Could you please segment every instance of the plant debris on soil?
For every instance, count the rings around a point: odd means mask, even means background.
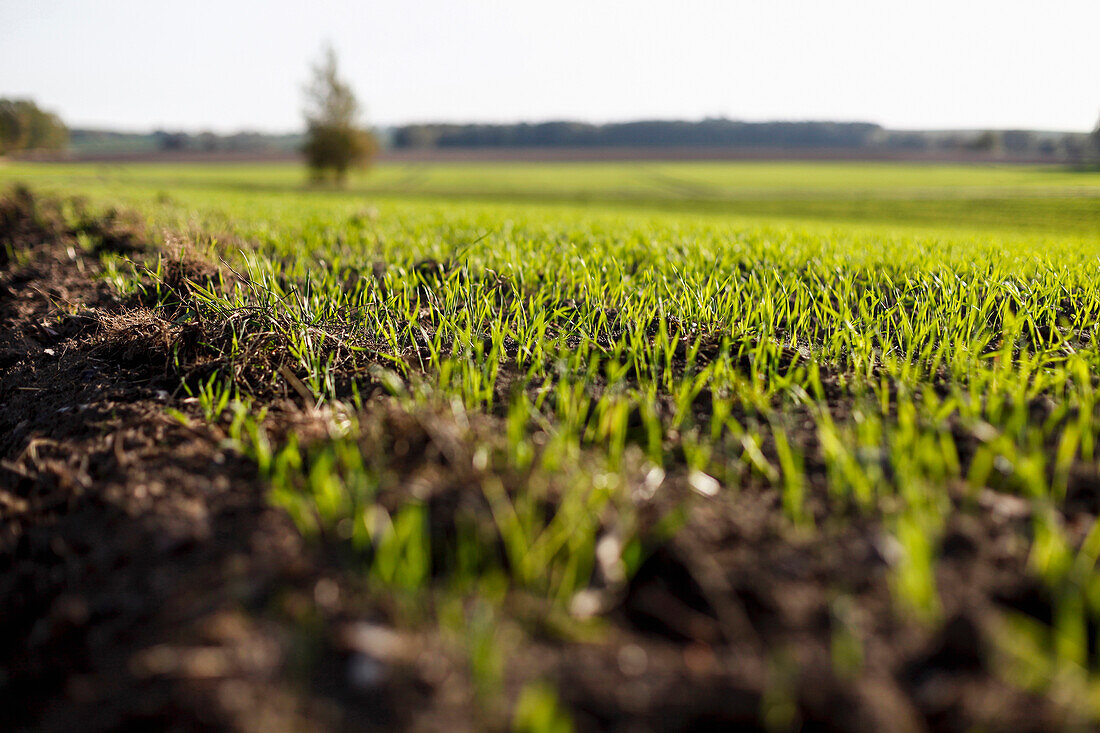
[[[607,569],[586,596],[599,633],[554,632],[554,611],[517,592],[503,606],[523,635],[515,639],[500,674],[503,713],[478,702],[477,677],[443,632],[415,620],[406,602],[379,593],[333,543],[307,541],[284,510],[271,502],[265,473],[228,441],[224,422],[203,420],[180,382],[201,373],[211,332],[199,338],[138,299],[120,297],[99,275],[104,251],[135,256],[150,249],[137,224],[118,214],[82,225],[97,245],[83,250],[50,201],[22,192],[0,205],[0,506],[0,724],[4,730],[244,730],[473,729],[508,725],[509,711],[531,681],[546,680],[575,726],[583,730],[705,730],[717,728],[843,730],[1053,730],[1074,722],[1055,700],[1008,684],[998,672],[999,612],[1013,610],[1050,623],[1051,595],[1028,573],[1029,504],[987,489],[978,500],[959,494],[936,554],[941,622],[927,623],[897,613],[889,582],[899,552],[875,517],[855,517],[819,533],[792,533],[774,489],[750,487],[719,502],[685,472],[669,471],[666,490],[685,510],[678,532],[649,544],[634,574],[619,580]],[[478,466],[478,450],[504,431],[500,416],[485,415],[458,429],[446,413],[415,414],[375,388],[359,412],[360,453],[392,474],[395,491],[416,492],[428,508],[434,551],[460,531],[453,517],[470,515],[493,535],[492,507],[475,488],[495,479],[512,492],[529,479]],[[265,427],[276,440],[298,435],[304,455],[331,417],[305,400],[291,374],[282,393],[267,393]],[[202,270],[166,273],[163,281],[185,301],[188,284],[214,276]],[[426,281],[444,269],[423,267]],[[434,557],[433,572],[452,560]]]
[[[55,730],[111,730],[145,725],[176,729],[231,727],[293,727],[309,710],[280,680],[284,640],[279,629],[252,611],[265,608],[272,593],[308,589],[312,570],[293,526],[266,502],[254,466],[219,448],[217,438],[200,424],[185,426],[165,415],[179,382],[167,372],[166,325],[148,310],[120,302],[105,282],[94,279],[98,260],[81,252],[39,202],[23,197],[5,203],[3,242],[17,257],[0,276],[0,599],[4,622],[0,645],[0,728]]]

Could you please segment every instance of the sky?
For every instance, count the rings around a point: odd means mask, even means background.
[[[383,125],[430,121],[502,122],[571,119],[599,122],[645,118],[827,119],[872,121],[893,128],[1023,128],[1084,131],[1094,127],[1100,111],[1100,0],[949,0],[748,0],[390,0],[269,0],[246,2],[230,0],[0,0],[0,96],[30,97],[74,126],[144,129],[296,131],[302,127],[302,88],[325,43],[336,48],[342,71],[364,104],[368,124]]]

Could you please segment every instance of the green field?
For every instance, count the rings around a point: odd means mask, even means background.
[[[749,691],[753,713],[729,719],[783,730],[815,719],[813,688],[824,679],[868,721],[937,726],[943,711],[931,685],[970,685],[949,714],[977,729],[1010,727],[1030,704],[1045,712],[1037,725],[1086,726],[1100,719],[1100,573],[1100,461],[1100,173],[1036,168],[829,163],[638,163],[384,165],[338,190],[307,188],[300,168],[274,165],[0,165],[0,182],[24,182],[38,192],[85,198],[86,210],[63,206],[79,247],[104,250],[102,276],[121,294],[198,339],[172,366],[188,402],[165,409],[174,419],[220,425],[228,445],[250,461],[305,538],[341,558],[337,566],[360,604],[406,632],[446,638],[462,658],[476,727],[509,721],[542,730],[599,727],[664,708],[607,692],[595,679],[629,687],[639,649],[659,692],[700,706],[723,690]],[[103,246],[107,232],[78,224],[114,206],[162,248],[125,256]],[[206,261],[220,275],[191,267],[185,287],[167,275],[181,259]],[[963,672],[935,661],[938,644],[971,661]],[[285,396],[308,414],[288,420],[275,401]],[[889,690],[889,712],[868,703],[871,688]],[[689,693],[666,680],[693,678]]]
[[[583,204],[588,208],[639,208],[672,212],[715,213],[781,220],[788,219],[991,228],[1012,231],[1021,229],[1100,234],[1100,172],[1020,166],[961,166],[882,163],[697,163],[633,162],[625,163],[545,163],[385,164],[352,180],[348,192],[386,200],[420,198],[488,202]],[[11,163],[0,166],[0,179],[20,179],[93,191],[129,193],[208,191],[247,193],[302,193],[306,183],[300,167],[286,164],[126,165],[94,164],[37,166]]]

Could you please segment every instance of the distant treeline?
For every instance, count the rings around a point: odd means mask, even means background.
[[[915,154],[953,158],[958,152],[976,153],[967,158],[1074,162],[1100,162],[1100,122],[1092,133],[1015,130],[907,131],[886,129],[872,122],[802,121],[747,122],[725,118],[708,118],[697,121],[673,120],[646,120],[601,124],[567,121],[502,124],[413,124],[374,130],[373,136],[382,146],[399,150],[464,149],[651,149],[696,148],[705,155],[707,149],[743,149],[803,151],[841,151],[847,157],[867,150],[871,156]],[[248,131],[225,134],[158,129],[148,133],[79,128],[68,130],[58,116],[39,108],[31,99],[0,99],[0,153],[35,157],[55,151],[82,156],[176,153],[239,156],[279,157],[305,152],[305,133],[272,134]]]
[[[394,130],[392,141],[393,147],[617,147],[705,146],[710,147],[743,146],[851,148],[865,146],[882,130],[877,124],[856,122],[791,122],[751,123],[722,119],[708,119],[701,121],[640,121],[599,125],[576,122],[555,122],[496,125],[482,124],[432,124],[403,126]]]
[[[58,116],[39,108],[33,101],[22,99],[0,99],[0,155],[35,150],[56,150],[64,147],[68,140],[67,129]]]
[[[271,134],[248,131],[222,135],[211,132],[188,133],[180,131],[158,130],[148,133],[136,133],[76,128],[70,134],[72,150],[81,153],[97,153],[175,151],[199,152],[258,153],[290,152],[300,150],[304,137],[300,134]]]
[[[921,151],[965,150],[1074,159],[1086,154],[1090,146],[1087,134],[1021,130],[981,131],[895,131],[867,122],[746,122],[721,118],[710,118],[699,121],[640,121],[597,125],[570,121],[506,124],[416,124],[394,128],[389,135],[390,146],[396,148],[497,148],[584,147],[722,147],[808,149],[887,149]]]
[[[1075,162],[1089,161],[1100,156],[1100,137],[1086,134],[1021,130],[910,131],[892,130],[867,122],[745,122],[726,119],[707,119],[700,121],[640,121],[599,125],[570,121],[508,124],[416,124],[376,130],[381,146],[397,149],[442,149],[661,148],[749,148],[801,150],[896,151],[949,155],[957,151],[970,151],[983,156]],[[167,130],[139,133],[77,128],[69,132],[69,149],[78,155],[91,154],[182,152],[270,155],[301,152],[304,135],[246,132],[222,135],[211,132],[192,133]]]

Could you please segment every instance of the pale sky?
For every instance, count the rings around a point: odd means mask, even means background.
[[[866,120],[897,128],[1027,128],[1090,130],[1100,115],[1100,0],[869,0],[677,0],[394,0],[153,1],[149,0],[0,0],[0,96],[29,96],[73,125],[136,128],[293,131],[301,127],[301,87],[326,40],[337,49],[343,71],[366,108],[366,122],[381,125],[420,121],[612,120],[722,116],[751,120],[800,119]]]

